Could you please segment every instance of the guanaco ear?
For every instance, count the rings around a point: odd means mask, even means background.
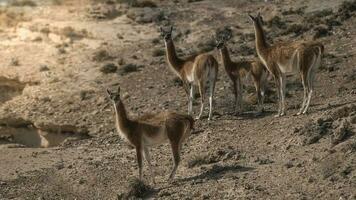
[[[120,95],[120,89],[121,91],[120,87],[119,85],[117,89],[118,95]]]
[[[248,14],[248,15],[252,21],[255,21],[255,19],[252,15]]]
[[[170,26],[170,32],[171,34],[173,30],[173,26]]]
[[[160,32],[163,33],[163,29],[164,28],[160,27]]]
[[[109,98],[113,97],[112,96],[112,93],[111,92],[107,87],[106,92]]]

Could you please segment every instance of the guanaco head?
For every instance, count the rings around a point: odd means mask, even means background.
[[[120,86],[119,88],[118,86],[117,91],[116,93],[111,92],[108,88],[106,91],[109,98],[114,104],[116,104],[120,102],[121,102],[120,93]]]
[[[225,45],[226,42],[231,39],[232,35],[230,30],[228,31],[224,31],[219,34],[217,34],[216,39],[216,48],[218,49],[222,49]]]
[[[165,41],[170,41],[168,40],[172,39],[172,34],[173,28],[171,25],[168,31],[163,29],[164,28],[160,27],[161,37],[163,37]]]
[[[261,25],[263,24],[263,19],[261,15],[260,16],[260,12],[259,11],[256,17],[255,17],[249,14],[248,14],[250,18],[253,22],[254,24]]]

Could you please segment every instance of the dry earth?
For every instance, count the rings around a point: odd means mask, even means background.
[[[212,51],[220,59],[214,47],[212,36],[216,30],[228,27],[232,29],[234,35],[229,45],[234,60],[255,57],[253,27],[246,14],[261,12],[269,38],[274,42],[305,39],[321,41],[325,46],[324,60],[316,76],[316,88],[309,114],[302,116],[293,116],[301,105],[302,87],[298,76],[288,78],[287,116],[279,118],[272,117],[276,111],[276,97],[272,80],[264,114],[259,116],[254,113],[256,106],[251,83],[246,86],[244,112],[241,116],[232,116],[233,100],[230,82],[222,66],[220,66],[213,120],[208,122],[206,116],[196,123],[196,131],[183,146],[182,159],[175,181],[171,183],[166,182],[172,163],[169,145],[162,145],[151,149],[157,176],[157,185],[151,184],[147,167],[144,171],[145,183],[152,188],[139,194],[142,198],[168,199],[356,199],[356,55],[356,2],[337,0],[282,0],[266,2],[262,0],[144,1],[103,1],[71,0],[1,1],[0,11],[0,92],[0,199],[112,199],[123,198],[131,188],[130,181],[137,176],[137,166],[134,153],[117,134],[114,128],[113,111],[105,93],[105,88],[120,85],[124,94],[124,101],[131,118],[143,113],[170,110],[186,112],[186,96],[172,72],[168,69],[165,57],[163,40],[159,36],[159,26],[174,25],[174,37],[181,57],[199,51]]]

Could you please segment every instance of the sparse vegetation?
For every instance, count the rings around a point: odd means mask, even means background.
[[[211,51],[215,49],[215,40],[212,38],[208,38],[204,40],[203,41],[203,42],[198,43],[197,47],[198,47],[197,51],[200,53],[201,52],[207,52]]]
[[[192,159],[188,161],[188,168],[191,168],[203,165],[215,163],[219,161],[215,156],[211,155],[206,155],[206,154],[204,155],[198,155],[193,158]]]
[[[18,7],[27,6],[34,7],[38,5],[33,1],[31,0],[12,0],[10,5],[13,6],[20,6]]]
[[[291,8],[288,10],[282,11],[282,15],[291,15],[295,14],[300,15],[304,14],[304,11],[306,7],[300,7],[300,8],[293,10],[295,9]]]
[[[92,59],[93,61],[100,62],[110,60],[112,60],[114,57],[110,55],[108,51],[104,49],[101,49],[95,52],[94,53]]]
[[[154,2],[150,0],[116,0],[117,3],[126,4],[127,4],[132,7],[142,8],[147,7],[153,8],[157,7],[157,4]]]
[[[287,24],[277,15],[271,18],[271,19],[267,21],[267,27],[272,28],[276,28],[283,29],[287,28]]]
[[[354,15],[356,11],[356,0],[353,0],[349,1],[344,1],[339,8],[336,15],[338,17],[343,21],[348,19]]]
[[[15,57],[13,58],[11,58],[10,65],[13,66],[19,66],[20,64],[19,59]]]
[[[315,33],[313,37],[315,39],[328,36],[329,34],[330,36],[330,33],[327,27],[323,26],[319,26],[314,29],[315,31]]]
[[[25,17],[25,15],[23,11],[8,9],[6,7],[4,8],[0,8],[0,27],[13,27],[17,26],[18,23],[29,20],[29,18]]]
[[[160,57],[165,55],[165,50],[161,48],[153,50],[152,55],[154,57]]]
[[[240,199],[356,199],[354,190],[356,149],[356,65],[355,31],[356,17],[354,0],[321,1],[310,0],[300,1],[291,0],[275,1],[230,0],[218,1],[175,0],[171,1],[159,0],[140,1],[124,0],[32,0],[37,6],[11,6],[12,0],[0,1],[1,73],[0,82],[0,199]],[[181,79],[172,73],[165,54],[165,41],[159,34],[159,27],[168,28],[173,24],[173,36],[178,56],[183,59],[199,51],[212,53],[219,63],[218,81],[215,88],[213,118],[210,122],[206,111],[200,120],[195,120],[194,129],[182,148],[181,162],[173,182],[166,181],[173,164],[170,145],[160,145],[149,149],[155,177],[154,185],[146,159],[143,160],[143,182],[129,177],[139,177],[135,151],[116,131],[112,103],[105,93],[106,88],[113,90],[120,85],[122,91],[121,97],[127,108],[127,114],[131,120],[145,113],[172,111],[187,114],[186,96]],[[259,11],[265,20],[278,16],[270,22],[270,28],[263,22],[267,38],[274,44],[291,41],[312,40],[323,43],[325,49],[320,68],[316,70],[316,80],[310,109],[307,115],[294,116],[300,109],[303,96],[303,88],[300,75],[287,76],[287,114],[280,118],[276,118],[278,96],[273,75],[268,76],[268,86],[265,96],[265,113],[256,113],[257,96],[252,77],[248,76],[243,80],[243,112],[237,116],[233,114],[235,96],[229,92],[233,87],[226,72],[212,36],[216,29],[229,27],[233,32],[228,46],[232,61],[257,59],[253,26],[246,14],[256,15]],[[28,148],[15,136],[24,133],[38,142],[32,146],[40,147],[49,131],[52,137],[65,136],[65,140],[53,148]],[[195,88],[193,114],[198,114],[200,107],[199,88]],[[92,138],[84,140],[72,138],[83,127]]]
[[[157,7],[157,4],[152,1],[148,0],[137,0],[132,2],[135,2],[130,5],[133,7],[142,7],[140,8],[148,7],[153,8]]]
[[[106,4],[96,4],[98,5],[94,5],[88,8],[87,13],[88,17],[99,20],[110,20],[122,15],[122,12],[118,11],[114,5]]]
[[[142,65],[131,64],[128,64],[121,66],[118,71],[119,75],[122,75],[123,76],[130,73],[139,71],[139,69],[145,67]]]
[[[113,63],[106,63],[108,64],[104,64],[100,69],[101,72],[105,74],[114,73],[117,71],[118,67]]]
[[[229,149],[222,149],[214,151],[208,153],[204,153],[199,155],[197,155],[190,159],[187,164],[188,168],[198,167],[199,166],[216,163],[221,161],[225,161],[231,159],[239,159],[239,155],[237,151],[231,148],[227,148]]]
[[[306,25],[298,24],[293,24],[289,25],[287,29],[283,32],[282,31],[282,35],[285,35],[293,33],[296,35],[294,36],[298,36],[302,34],[309,29],[307,28],[309,27],[304,26]]]
[[[88,31],[85,29],[83,29],[79,31],[75,30],[74,28],[70,26],[67,26],[63,28],[60,31],[61,35],[62,35],[73,40],[76,40],[84,38],[89,36]]]

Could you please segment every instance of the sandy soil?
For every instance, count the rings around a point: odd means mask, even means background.
[[[294,116],[301,103],[303,90],[299,77],[288,77],[287,116],[279,118],[273,118],[277,108],[274,85],[271,81],[264,114],[257,116],[252,85],[247,81],[243,114],[239,116],[232,115],[234,99],[231,90],[231,84],[221,64],[219,68],[214,117],[210,123],[207,119],[207,110],[202,120],[196,122],[196,130],[183,147],[182,162],[178,169],[175,182],[170,183],[166,181],[172,165],[170,148],[165,144],[152,149],[151,153],[157,176],[155,186],[151,182],[147,164],[144,171],[145,183],[153,188],[142,198],[168,199],[356,199],[356,66],[356,1],[346,4],[339,0],[326,0],[322,2],[315,0],[297,1],[293,0],[265,1],[248,0],[196,1],[152,1],[157,7],[146,7],[152,4],[128,4],[123,1],[105,1],[43,0],[17,4],[12,1],[2,1],[0,12],[0,52],[2,56],[0,65],[0,199],[116,199],[129,190],[128,180],[138,176],[135,152],[118,135],[114,127],[113,110],[105,94],[105,88],[114,88],[120,84],[129,116],[135,117],[144,113],[171,110],[186,112],[187,108],[186,96],[168,67],[165,57],[163,40],[159,35],[159,27],[174,24],[175,43],[180,56],[184,56],[201,51],[211,51],[221,63],[218,52],[213,48],[212,37],[218,29],[228,26],[233,30],[233,37],[228,45],[233,59],[253,58],[255,54],[253,27],[246,13],[262,12],[268,37],[271,41],[318,40],[326,46],[322,65],[316,75],[316,87],[309,114],[301,116]],[[197,103],[194,108],[197,114],[199,107]]]

